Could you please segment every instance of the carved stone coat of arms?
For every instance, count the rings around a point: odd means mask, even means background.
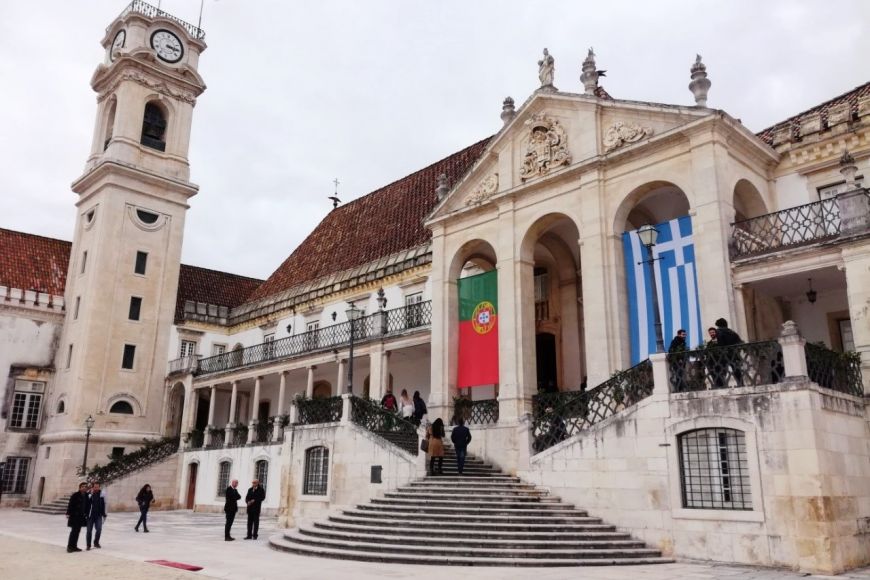
[[[525,123],[530,129],[529,139],[520,171],[520,176],[523,181],[547,174],[553,169],[571,163],[571,157],[567,147],[567,137],[564,129],[558,121],[542,114],[535,114]]]

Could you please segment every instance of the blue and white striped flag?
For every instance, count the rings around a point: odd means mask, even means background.
[[[666,350],[678,328],[687,330],[687,344],[693,348],[703,343],[692,228],[690,215],[656,225],[658,240],[653,249],[654,257],[659,259],[654,262],[656,287],[659,300],[659,310],[663,327],[664,346]],[[627,279],[632,365],[640,362],[656,351],[652,293],[649,264],[642,262],[648,258],[648,252],[641,242],[635,230],[623,233],[623,240]]]

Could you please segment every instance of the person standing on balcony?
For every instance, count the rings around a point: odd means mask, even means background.
[[[409,396],[406,389],[402,389],[399,403],[400,413],[402,418],[410,420],[413,416],[415,407],[414,403]]]
[[[686,338],[688,332],[684,329],[679,329],[676,335],[672,340],[668,349],[668,360],[670,368],[672,384],[677,392],[682,392],[686,390],[685,375],[687,360],[685,353],[687,350]]]
[[[255,479],[252,482],[252,487],[247,491],[245,499],[247,508],[247,536],[243,539],[247,540],[254,539],[258,539],[259,520],[260,520],[261,505],[265,498],[265,491],[263,487],[259,485],[259,480]]]
[[[151,505],[155,501],[151,487],[149,484],[145,484],[137,494],[136,499],[140,512],[140,518],[135,527],[134,528],[137,533],[139,530],[139,526],[142,525],[145,533],[149,532],[147,525],[147,515]]]
[[[241,496],[237,490],[238,480],[232,480],[230,485],[225,491],[225,504],[224,508],[225,516],[225,541],[234,541],[234,538],[230,534],[233,523],[238,510],[237,501],[241,499]]]
[[[721,347],[735,347],[743,342],[740,336],[734,331],[729,328],[727,322],[723,317],[715,321],[716,329],[717,344]],[[726,354],[723,362],[727,363],[738,387],[743,385],[743,378],[741,354],[737,348],[730,348]]]
[[[107,518],[106,509],[106,500],[105,495],[101,490],[101,486],[100,482],[94,482],[90,491],[87,502],[86,549],[90,550],[92,546],[92,537],[93,539],[93,548],[101,549],[100,540],[103,522]]]
[[[472,439],[470,431],[465,425],[465,420],[461,417],[457,417],[457,425],[453,427],[451,435],[451,440],[454,446],[457,460],[457,468],[458,474],[463,475],[465,461],[467,454],[467,448]]]
[[[68,540],[67,549],[68,553],[82,551],[77,546],[79,536],[82,527],[86,525],[87,521],[87,482],[81,482],[78,487],[78,491],[74,493],[70,496],[66,513],[67,521],[67,525],[70,529]]]
[[[418,426],[421,424],[423,418],[427,413],[428,411],[425,403],[420,395],[419,391],[415,391],[413,398],[414,409],[413,418],[414,423]]]
[[[432,423],[427,430],[427,440],[429,441],[428,450],[430,457],[429,475],[433,476],[438,475],[443,475],[443,461],[445,453],[443,442],[445,431],[443,420],[439,418]],[[436,462],[438,467],[436,473]]]

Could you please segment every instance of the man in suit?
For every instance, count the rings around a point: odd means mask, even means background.
[[[70,529],[67,548],[68,553],[82,551],[77,546],[79,536],[82,527],[86,525],[87,515],[87,493],[86,495],[87,485],[86,481],[79,484],[78,491],[74,493],[70,496],[66,513],[67,519],[67,524]]]
[[[261,505],[265,498],[265,491],[263,487],[259,485],[259,481],[255,478],[252,482],[252,486],[247,492],[245,499],[247,507],[247,535],[244,539],[246,540],[258,538],[258,534]]]
[[[237,502],[241,497],[237,490],[238,480],[233,480],[225,492],[225,504],[224,509],[226,518],[225,529],[225,541],[232,541],[236,538],[231,537],[230,532],[238,509]]]
[[[465,425],[465,420],[461,417],[457,417],[457,424],[453,427],[451,435],[451,440],[454,446],[457,462],[457,470],[460,475],[463,475],[465,461],[467,454],[467,448],[472,438],[470,431]]]
[[[86,538],[87,550],[90,550],[92,545],[92,534],[95,529],[96,533],[93,536],[93,547],[98,549],[101,548],[100,541],[102,526],[104,521],[107,516],[106,511],[106,500],[105,495],[101,490],[101,486],[100,482],[94,482],[90,491],[87,496],[86,509],[87,514],[86,519]]]

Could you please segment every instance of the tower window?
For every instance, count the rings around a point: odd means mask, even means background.
[[[155,213],[143,210],[137,210],[137,216],[143,223],[151,225],[157,222],[159,215]]]
[[[148,103],[145,107],[141,140],[140,142],[147,147],[161,151],[165,151],[165,132],[167,123],[164,115],[158,106],[153,103]]]
[[[74,314],[73,318],[74,320],[78,319],[80,306],[81,297],[77,295],[74,308]]]
[[[134,413],[133,407],[130,402],[123,400],[115,402],[110,408],[109,411],[110,413],[119,414],[133,415]],[[123,454],[123,448],[122,448],[121,454]]]
[[[73,344],[69,344],[68,346],[68,350],[67,355],[65,368],[70,369],[73,352]]]
[[[137,250],[134,271],[135,274],[145,275],[146,271],[147,261],[148,255],[146,252],[138,251]]]
[[[82,254],[81,266],[80,273],[84,274],[86,270],[86,268],[88,253],[89,252],[85,251]]]
[[[125,344],[124,347],[122,362],[122,369],[134,369],[135,351],[136,347],[133,345]]]
[[[136,321],[140,320],[140,314],[142,302],[142,297],[131,297],[128,316],[129,320],[133,320]]]

